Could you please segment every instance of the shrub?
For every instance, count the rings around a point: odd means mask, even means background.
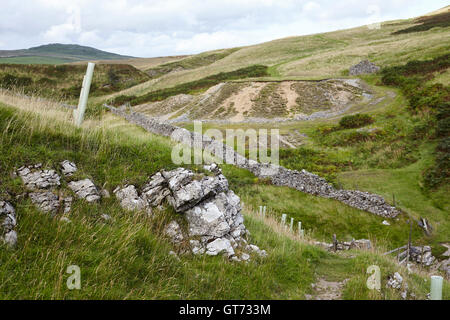
[[[32,85],[33,81],[30,77],[19,77],[9,74],[7,74],[3,76],[3,77],[0,81],[0,85],[5,88],[9,89],[21,87],[26,87]]]
[[[339,122],[339,126],[346,129],[363,127],[364,126],[371,124],[375,121],[374,120],[370,115],[366,114],[354,114],[356,115],[343,116]]]
[[[450,131],[450,86],[437,83],[427,85],[427,81],[434,78],[434,73],[446,70],[450,67],[450,54],[446,54],[430,60],[420,61],[411,61],[404,65],[400,66],[395,66],[383,69],[382,74],[382,82],[387,85],[395,86],[400,88],[402,92],[409,101],[409,107],[412,112],[419,114],[424,111],[431,115],[431,120],[427,124],[427,129],[421,125],[414,130],[412,137],[427,137],[426,131],[431,132],[430,136],[436,136],[438,144],[434,152],[435,156],[435,162],[423,172],[424,184],[426,188],[434,188],[444,183],[448,183],[450,175],[450,139],[449,135]]]

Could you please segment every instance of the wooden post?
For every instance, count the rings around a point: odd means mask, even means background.
[[[266,214],[266,206],[264,206],[263,209],[263,218],[265,218]]]
[[[262,216],[262,206],[259,206],[259,215]]]
[[[290,230],[292,233],[293,230],[293,226],[294,220],[295,219],[291,218],[290,225]]]
[[[79,127],[80,127],[83,121],[88,99],[91,84],[95,65],[94,63],[89,62],[87,68],[86,74],[83,79],[82,87],[79,100],[78,108],[73,112],[75,124]]]
[[[336,234],[333,234],[333,251],[336,252],[337,250],[338,243],[337,240]]]

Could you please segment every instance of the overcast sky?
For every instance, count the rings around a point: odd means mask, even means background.
[[[351,0],[171,0],[1,0],[0,21],[0,50],[25,48],[50,43],[75,43],[126,55],[150,57],[196,53],[208,50],[253,44],[284,37],[330,31],[388,20],[415,17],[448,5],[449,0],[371,0],[367,1]]]

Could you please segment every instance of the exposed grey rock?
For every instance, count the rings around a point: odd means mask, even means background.
[[[163,171],[162,174],[168,185],[168,188],[172,191],[176,191],[182,186],[186,185],[192,181],[194,176],[193,172],[184,168],[178,168],[171,171]]]
[[[164,234],[170,238],[173,243],[178,243],[184,240],[184,239],[181,228],[177,222],[175,221],[171,221],[166,227],[164,231]]]
[[[142,197],[150,206],[155,207],[162,205],[165,200],[166,200],[169,195],[170,197],[170,193],[169,189],[165,188],[162,186],[157,186],[153,188],[144,188],[142,195]]]
[[[189,210],[185,213],[189,226],[189,232],[190,236],[210,236],[219,238],[229,234],[237,241],[245,234],[245,227],[243,224],[243,218],[240,213],[239,198],[230,190],[226,193],[224,192],[220,193],[215,197],[205,201]]]
[[[156,187],[162,186],[166,184],[166,180],[159,171],[158,173],[154,174],[147,183],[144,187],[144,190],[148,190],[152,189]]]
[[[12,231],[7,232],[4,236],[2,240],[9,246],[11,247],[15,247],[18,239],[17,234],[15,230],[10,230]]]
[[[450,259],[447,259],[443,261],[439,264],[439,269],[443,271],[448,280],[449,278],[450,280]]]
[[[108,190],[106,189],[102,189],[100,192],[101,197],[104,198],[110,198],[110,194]]]
[[[70,182],[68,185],[71,190],[75,192],[75,193],[79,198],[84,199],[88,202],[94,202],[99,200],[100,198],[99,192],[93,182],[89,179],[85,179],[83,180]]]
[[[16,215],[14,207],[8,202],[4,201],[0,201],[0,240],[8,245],[8,246],[13,247],[17,244],[17,234],[15,230],[14,230],[17,224],[16,219]]]
[[[55,170],[40,170],[40,164],[34,166],[22,167],[17,170],[17,173],[21,178],[23,182],[27,188],[33,190],[54,188],[60,186],[60,177]]]
[[[362,61],[355,65],[349,68],[349,74],[352,75],[356,75],[374,73],[378,72],[381,68],[372,63],[367,60],[362,60]]]
[[[215,163],[210,163],[212,164],[205,165],[202,167],[206,170],[211,172],[215,174],[219,174],[222,173],[222,172],[219,166]]]
[[[169,255],[177,259],[178,260],[180,260],[177,254],[173,251],[169,251]]]
[[[146,210],[148,207],[146,201],[139,196],[137,191],[134,185],[128,185],[123,188],[117,187],[113,192],[117,198],[120,202],[121,206],[125,209],[130,211],[137,210]]]
[[[371,241],[367,239],[359,239],[354,241],[354,244],[356,248],[361,249],[370,250],[372,247]]]
[[[55,214],[59,209],[60,205],[59,198],[57,195],[50,191],[44,191],[42,192],[38,192],[30,193],[29,196],[34,205],[41,211],[47,213]]]
[[[415,262],[422,265],[426,266],[430,266],[436,262],[436,258],[432,255],[431,248],[430,246],[422,246],[424,247],[416,246],[411,246],[410,258]]]
[[[401,292],[401,295],[402,299],[406,300],[407,298],[407,290],[405,290]]]
[[[402,276],[397,272],[395,272],[393,276],[389,276],[388,281],[386,286],[389,288],[391,288],[399,290],[402,288],[403,280]]]
[[[191,209],[186,212],[186,217],[189,224],[189,236],[205,236],[222,237],[230,231],[230,227],[226,220],[223,212],[221,212],[214,201],[210,201],[199,205]]]
[[[265,250],[261,250],[258,246],[251,244],[246,246],[246,250],[249,252],[252,252],[257,254],[261,257],[266,257],[267,255],[266,251]]]
[[[214,172],[214,176],[196,175],[191,171],[183,168],[179,168],[169,171],[164,171],[154,174],[143,187],[141,196],[133,185],[122,188],[118,187],[113,191],[123,207],[132,210],[144,210],[148,208],[159,206],[166,200],[178,213],[184,213],[188,224],[188,234],[184,235],[178,223],[173,221],[165,228],[164,233],[177,245],[188,237],[192,253],[197,254],[207,253],[212,256],[224,251],[230,256],[234,254],[234,249],[245,247],[247,243],[244,238],[249,234],[244,225],[244,219],[241,213],[240,199],[229,188],[228,181],[216,165],[212,165],[210,169]],[[261,256],[267,256],[266,251],[258,249],[257,253]]]
[[[367,239],[361,239],[357,240],[353,239],[352,241],[342,242],[338,241],[337,246],[337,250],[348,250],[356,248],[357,249],[370,250],[372,247],[371,241]],[[317,240],[314,244],[330,251],[334,249],[334,247],[332,243],[319,242]]]
[[[209,255],[217,255],[222,253],[226,253],[229,256],[233,256],[235,252],[232,246],[231,245],[230,241],[224,238],[218,238],[211,242],[206,246],[206,254]]]
[[[182,180],[187,181],[190,176],[184,172],[179,176],[173,176],[169,181],[169,188],[172,193],[172,205],[177,212],[181,212],[191,208],[201,201],[228,189],[227,181],[220,176],[216,177],[203,177],[200,181],[194,180],[186,184],[182,184]]]
[[[0,234],[2,234],[1,230],[2,232],[8,232],[12,230],[16,227],[17,222],[16,221],[16,215],[14,207],[8,202],[4,201],[0,201]]]
[[[102,214],[101,217],[103,220],[108,221],[112,220],[112,217],[110,215],[106,214]]]
[[[60,218],[60,221],[62,221],[66,223],[71,223],[72,221],[67,217],[64,216]]]
[[[76,164],[67,160],[65,160],[60,163],[61,167],[61,171],[65,177],[71,177],[77,171],[77,167]]]
[[[249,261],[250,259],[250,255],[249,255],[246,253],[242,253],[240,259],[243,261]]]
[[[191,250],[193,254],[201,254],[205,253],[205,249],[200,241],[196,240],[191,240],[189,241],[191,248]]]
[[[267,257],[268,254],[267,254],[266,250],[260,250],[258,253],[260,257],[265,258],[263,257]]]
[[[65,214],[70,213],[73,200],[73,198],[71,197],[66,197],[66,199],[65,197],[63,201],[64,203],[64,212]]]

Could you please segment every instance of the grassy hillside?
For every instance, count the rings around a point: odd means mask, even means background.
[[[378,251],[364,252],[356,250],[349,252],[352,256],[331,254],[298,238],[279,225],[270,213],[266,219],[257,218],[251,205],[245,208],[246,225],[251,232],[252,241],[269,252],[269,257],[265,259],[254,258],[251,263],[234,263],[220,257],[182,255],[178,258],[168,255],[172,245],[161,235],[163,223],[174,213],[168,210],[160,212],[152,220],[143,214],[122,211],[114,198],[102,200],[100,204],[90,205],[80,200],[75,201],[69,224],[54,217],[38,212],[26,197],[16,197],[23,192],[23,185],[10,173],[19,165],[40,162],[51,168],[64,158],[76,161],[82,176],[89,177],[110,190],[120,183],[126,182],[142,185],[146,178],[159,169],[172,167],[170,159],[170,142],[166,139],[152,135],[108,114],[90,116],[80,130],[71,125],[70,112],[38,99],[28,99],[2,94],[0,98],[15,107],[0,104],[0,130],[1,134],[0,157],[2,182],[0,192],[2,198],[12,201],[17,209],[19,242],[15,250],[0,247],[0,298],[5,299],[29,298],[34,299],[206,299],[304,299],[306,294],[314,294],[311,284],[320,278],[336,281],[349,280],[343,290],[343,299],[399,299],[399,293],[385,288],[386,276],[399,269],[390,258],[381,256]],[[429,284],[423,280],[426,274],[422,271],[410,275],[400,268],[411,290],[418,299],[425,299]],[[366,267],[372,264],[378,264],[383,271],[382,290],[379,294],[366,288]],[[82,271],[82,290],[71,290],[66,289],[66,267],[73,264],[79,265]],[[232,181],[232,187],[246,194],[245,190],[236,187],[248,180],[231,167],[226,173]],[[99,217],[105,211],[113,217],[112,222],[103,222]],[[449,299],[450,287],[445,282],[444,298]],[[336,210],[343,210],[345,205],[334,203]],[[277,201],[288,199],[283,197],[285,193],[281,192]]]
[[[28,94],[37,94],[47,97],[52,97],[58,99],[70,100],[77,99],[80,93],[82,81],[86,71],[86,66],[82,65],[30,65],[8,64],[0,64],[0,87],[7,89],[21,90]],[[113,64],[109,65],[105,64],[96,65],[90,92],[90,96],[98,96],[122,90],[131,87],[148,80],[148,76],[130,65]]]
[[[81,128],[73,127],[71,110],[59,107],[60,100],[76,101],[86,65],[39,66],[0,64],[0,199],[11,201],[18,211],[18,247],[11,250],[0,244],[0,298],[61,299],[77,298],[88,299],[304,299],[316,293],[310,285],[322,279],[333,281],[349,280],[343,285],[343,299],[400,299],[399,292],[386,288],[387,275],[400,271],[416,299],[425,299],[429,289],[430,270],[417,265],[411,274],[383,252],[405,244],[409,233],[408,219],[413,221],[412,240],[414,245],[431,245],[435,256],[440,260],[450,233],[449,170],[449,59],[450,44],[442,40],[450,36],[445,10],[431,18],[384,22],[379,29],[357,28],[307,36],[281,39],[258,45],[206,53],[187,57],[171,57],[148,61],[139,61],[140,68],[114,63],[97,65],[85,122]],[[172,141],[153,135],[113,115],[98,105],[104,102],[139,104],[163,100],[178,94],[198,94],[221,82],[239,82],[261,80],[348,78],[348,68],[366,57],[383,68],[379,74],[361,76],[373,98],[353,105],[343,115],[308,121],[261,123],[205,123],[203,129],[279,129],[281,135],[294,146],[280,149],[280,165],[293,169],[304,169],[319,174],[339,188],[355,189],[377,193],[402,210],[402,214],[385,226],[382,218],[330,199],[320,198],[291,189],[272,185],[265,179],[258,179],[248,171],[229,166],[222,166],[231,188],[244,202],[245,224],[251,233],[251,241],[269,252],[266,259],[252,257],[251,263],[234,263],[222,257],[170,255],[173,246],[162,234],[166,223],[178,215],[170,209],[159,211],[151,218],[142,213],[124,211],[113,196],[91,205],[81,200],[74,200],[69,223],[39,212],[24,194],[23,183],[11,173],[20,165],[40,163],[49,168],[56,168],[59,162],[66,159],[77,162],[79,178],[90,178],[111,192],[117,185],[128,183],[141,187],[150,176],[162,168],[169,169],[176,167],[171,160]],[[334,254],[325,251],[313,243],[317,240],[330,242],[334,233],[340,241],[361,238],[370,239],[375,247],[368,251],[355,250]],[[82,272],[82,290],[66,290],[66,267],[73,264],[80,265]],[[378,264],[382,272],[382,290],[378,292],[366,289],[367,266]],[[300,238],[279,224],[282,213],[302,222],[307,236]],[[416,222],[420,218],[427,218],[433,228],[432,235],[426,235]],[[268,213],[264,219],[255,213],[260,205],[267,205]],[[445,280],[444,299],[450,299],[450,284]],[[142,70],[158,70],[153,79]],[[106,212],[113,220],[107,223],[100,218]],[[193,124],[188,122],[180,125],[192,130]],[[201,166],[187,166],[195,171],[202,171]],[[267,90],[273,90],[274,85],[267,85]]]
[[[165,57],[145,58],[118,59],[120,60],[90,60],[97,64],[128,64],[144,72],[149,69],[160,65],[180,60],[185,58],[188,56],[169,56]],[[76,62],[72,62],[71,64],[80,65],[86,65],[88,61],[80,61]]]
[[[347,76],[349,67],[364,59],[368,59],[381,67],[398,64],[408,60],[432,58],[450,50],[450,43],[441,40],[450,37],[450,27],[438,24],[427,30],[398,34],[394,33],[421,24],[420,20],[412,19],[383,22],[382,23],[380,29],[370,29],[366,26],[344,30],[312,35],[286,38],[246,47],[242,47],[226,56],[210,64],[191,69],[168,73],[159,77],[156,81],[152,80],[147,83],[125,91],[127,95],[142,95],[152,91],[172,87],[185,82],[193,81],[222,72],[228,72],[255,64],[268,65],[270,76],[266,79],[320,79]],[[447,13],[443,13],[444,19],[448,20]],[[186,59],[197,59],[195,55]],[[182,64],[184,60],[177,62]]]
[[[129,56],[125,56],[100,50],[90,47],[72,44],[48,44],[30,48],[29,49],[11,50],[0,50],[0,63],[32,64],[60,64],[70,62],[86,60],[101,60],[124,59],[130,58]]]

